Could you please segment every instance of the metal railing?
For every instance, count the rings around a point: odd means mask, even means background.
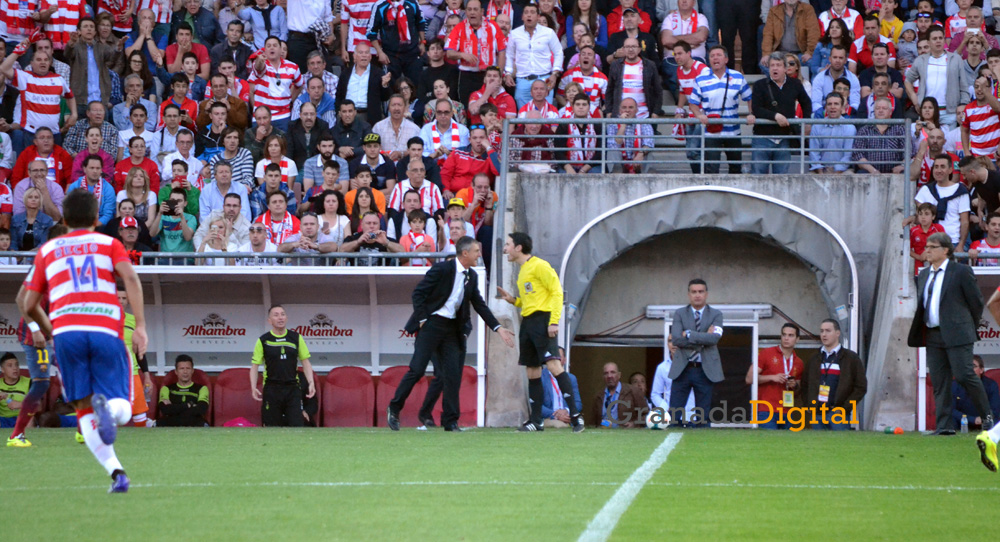
[[[265,263],[255,264],[261,266],[286,266],[295,260],[316,260],[325,262],[317,267],[338,265],[339,260],[359,260],[392,262],[392,265],[397,265],[402,261],[417,259],[429,259],[436,260],[454,256],[454,253],[434,252],[380,253],[337,252],[312,254],[308,253],[260,252],[213,252],[209,253],[191,252],[151,252],[134,252],[132,256],[144,265],[182,265],[176,260],[195,260],[195,265],[209,265],[204,260],[231,259],[249,259],[255,261],[279,260],[276,264]],[[21,265],[28,265],[36,255],[36,251],[10,251],[0,253],[0,257],[11,257],[21,259]],[[242,264],[233,264],[234,268]]]

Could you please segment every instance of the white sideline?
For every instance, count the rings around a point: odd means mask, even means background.
[[[604,542],[609,537],[620,518],[629,507],[641,489],[666,460],[671,452],[682,438],[682,434],[674,432],[668,435],[645,462],[624,482],[593,519],[578,539],[578,542]]]

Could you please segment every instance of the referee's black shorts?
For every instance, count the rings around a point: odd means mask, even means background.
[[[560,359],[557,341],[556,337],[549,337],[548,332],[550,312],[535,312],[523,319],[521,324],[519,337],[520,343],[520,352],[519,365],[530,367],[541,367],[548,361],[554,359]]]

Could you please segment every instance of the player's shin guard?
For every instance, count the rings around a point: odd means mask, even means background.
[[[528,379],[528,388],[530,411],[530,421],[540,427],[542,424],[542,407],[544,400],[544,390],[541,378]]]
[[[25,397],[13,431],[10,438],[23,434],[28,424],[34,415],[38,410],[42,399],[46,394],[50,385],[50,379],[46,378],[32,381],[28,392]]]
[[[572,384],[568,374],[565,371],[556,376],[556,380],[568,409],[571,416],[576,416],[580,413],[577,408],[575,400],[572,393]]]
[[[92,409],[87,409],[77,410],[80,431],[84,438],[87,446],[97,460],[107,472],[110,476],[116,470],[124,470],[116,456],[113,445],[107,445],[102,441],[97,429],[97,421]]]

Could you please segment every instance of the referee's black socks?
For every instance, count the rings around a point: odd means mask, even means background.
[[[528,380],[528,389],[530,412],[530,421],[541,428],[542,422],[542,407],[544,400],[544,390],[541,377]]]
[[[572,384],[570,379],[568,373],[564,371],[555,377],[558,385],[569,410],[571,417],[576,417],[579,413],[572,392]]]

